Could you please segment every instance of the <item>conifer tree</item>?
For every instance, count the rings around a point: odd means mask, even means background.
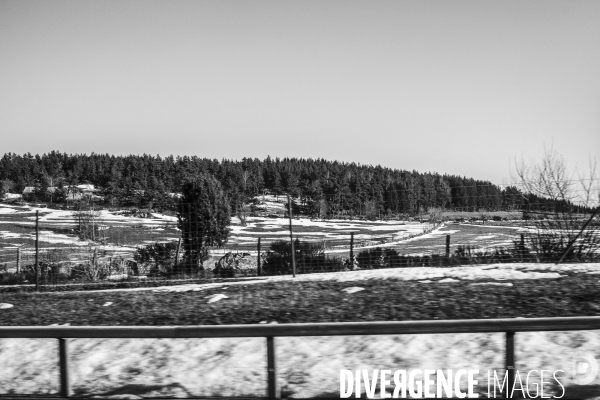
[[[182,195],[179,202],[177,212],[178,226],[182,233],[182,244],[184,252],[183,262],[188,273],[198,269],[202,269],[202,264],[208,257],[208,247],[216,246],[220,247],[227,242],[230,231],[229,227],[231,218],[229,201],[218,180],[207,174],[200,174],[192,181],[183,184]]]

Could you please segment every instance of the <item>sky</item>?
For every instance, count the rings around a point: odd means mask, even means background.
[[[400,169],[466,176],[501,184],[510,182],[510,172],[516,160],[539,160],[550,145],[564,156],[570,166],[585,169],[591,156],[600,159],[600,1],[492,1],[176,1],[56,1],[0,0],[0,153],[44,152],[185,155],[222,159],[282,157],[320,158]]]

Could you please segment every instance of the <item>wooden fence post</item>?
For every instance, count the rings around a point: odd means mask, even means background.
[[[450,234],[446,235],[446,258],[449,258],[450,256]]]
[[[261,239],[259,236],[257,246],[257,276],[261,276]]]
[[[525,243],[524,234],[520,234],[520,246],[519,251],[520,257],[520,261],[523,262],[524,255],[525,251]]]
[[[177,267],[178,261],[179,259],[179,255],[181,243],[181,236],[178,240],[176,251],[175,258],[175,264],[174,262],[176,269]]]
[[[18,274],[20,269],[21,259],[21,251],[20,247],[17,247],[16,264],[16,273]]]
[[[97,248],[95,247],[93,251],[92,258],[92,266],[94,266],[95,268],[96,264]]]

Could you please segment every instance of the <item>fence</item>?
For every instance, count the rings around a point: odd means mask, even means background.
[[[48,218],[40,222],[38,211],[35,226],[20,226],[28,240],[16,245],[0,247],[0,285],[42,285],[48,287],[70,283],[112,283],[126,281],[136,285],[155,285],[157,281],[216,278],[345,271],[349,270],[422,266],[441,267],[452,265],[524,262],[558,262],[557,255],[565,254],[566,242],[572,235],[559,232],[556,237],[538,232],[518,234],[513,231],[482,236],[483,225],[465,224],[447,225],[424,222],[403,225],[399,220],[394,233],[374,234],[369,224],[338,222],[336,228],[327,231],[319,221],[313,221],[311,226],[294,226],[291,220],[287,233],[277,229],[282,227],[266,226],[272,231],[264,232],[258,229],[244,235],[239,233],[223,247],[211,247],[207,254],[201,254],[203,268],[198,268],[201,252],[196,250],[197,256],[195,265],[184,259],[184,254],[191,244],[181,240],[181,234],[173,217],[165,217],[145,225],[109,226],[99,217],[89,230],[90,221],[70,214],[68,220],[61,220],[61,225],[49,225]],[[600,237],[596,229],[586,240],[589,245],[584,254],[572,251],[566,259],[578,262],[597,260],[600,255]],[[486,221],[492,230],[502,231],[501,222]],[[1,237],[17,234],[0,232]],[[338,229],[347,226],[351,229]]]
[[[266,338],[267,380],[267,394],[270,399],[281,398],[278,388],[275,337],[371,335],[482,333],[502,332],[506,333],[505,362],[505,373],[508,374],[505,398],[511,398],[511,390],[515,381],[515,332],[596,330],[600,328],[600,317],[565,317],[555,318],[464,320],[381,322],[315,323],[269,325],[189,326],[174,326],[154,327],[150,326],[76,327],[0,327],[0,338],[58,338],[59,350],[60,396],[67,399],[72,395],[69,371],[68,338],[106,338],[113,339],[134,338],[138,339],[157,338],[225,338],[262,337]]]

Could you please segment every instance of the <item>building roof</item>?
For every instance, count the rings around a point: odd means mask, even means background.
[[[92,184],[79,184],[81,185],[76,185],[75,187],[83,191],[95,191],[95,186]]]

